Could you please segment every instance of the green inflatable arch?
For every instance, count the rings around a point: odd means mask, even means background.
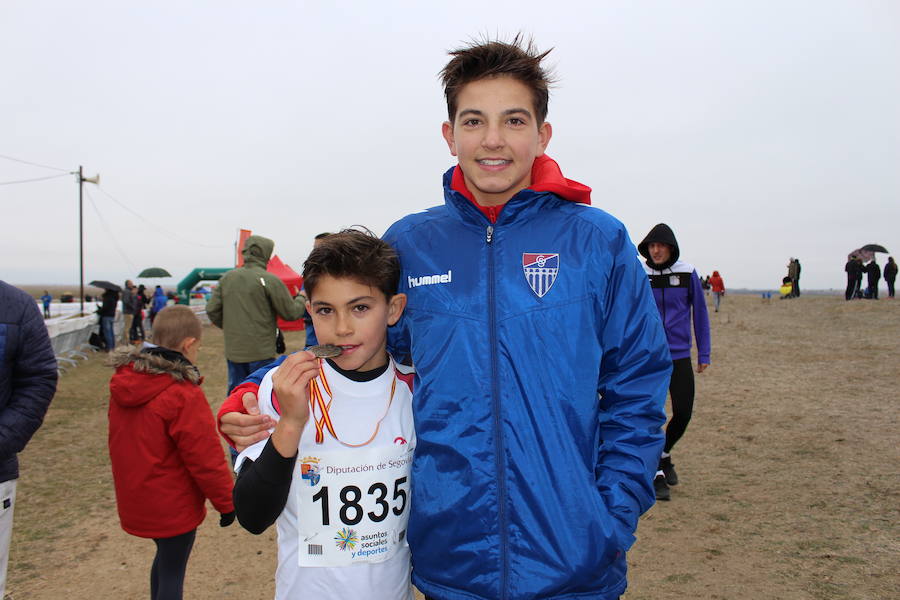
[[[178,283],[177,288],[178,304],[189,304],[190,291],[201,281],[216,281],[233,268],[195,268],[183,279]]]

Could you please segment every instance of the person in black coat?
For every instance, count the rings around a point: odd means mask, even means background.
[[[878,299],[878,284],[881,277],[881,270],[874,258],[866,267],[868,286],[868,293],[867,297],[876,300]]]
[[[858,281],[861,277],[861,266],[858,260],[854,258],[849,258],[845,266],[845,270],[847,278],[847,283],[845,293],[845,300],[849,301],[855,297],[858,286]]]
[[[58,376],[57,363],[43,318],[31,296],[0,280],[0,598],[4,598],[8,552],[13,522],[19,466],[17,454],[22,451],[40,426],[56,390]]]
[[[883,275],[888,287],[889,297],[894,299],[895,295],[895,282],[898,271],[897,265],[893,258],[894,257],[889,257],[886,265],[883,271]]]
[[[105,290],[101,298],[102,304],[98,311],[100,316],[101,332],[106,346],[105,351],[110,353],[115,347],[115,340],[114,323],[118,306],[119,298],[119,292],[112,290]]]

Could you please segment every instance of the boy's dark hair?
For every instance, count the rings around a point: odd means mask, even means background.
[[[546,118],[548,110],[549,86],[553,81],[550,71],[541,67],[541,61],[553,50],[551,49],[539,54],[531,39],[525,40],[521,33],[515,36],[511,43],[487,40],[473,43],[468,46],[450,51],[452,58],[440,73],[448,108],[449,120],[453,122],[458,108],[457,104],[458,96],[463,86],[474,81],[501,76],[509,76],[524,84],[532,91],[534,107],[538,124],[542,124]]]
[[[320,240],[332,234],[328,232],[322,232],[324,233],[320,233],[315,236],[314,240]]]
[[[202,324],[192,309],[185,305],[173,305],[162,309],[156,316],[153,323],[152,342],[156,345],[175,350],[186,338],[192,337],[200,340],[202,333]]]
[[[310,254],[304,263],[303,270],[304,286],[308,298],[312,298],[316,286],[321,276],[328,275],[337,278],[348,278],[382,291],[388,299],[397,293],[400,276],[400,264],[397,254],[391,246],[374,235],[370,230],[346,229],[323,238]]]

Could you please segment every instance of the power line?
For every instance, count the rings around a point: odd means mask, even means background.
[[[168,237],[176,241],[200,247],[218,249],[231,246],[229,245],[211,245],[203,244],[183,238],[171,232],[147,219],[123,203],[118,200],[105,190],[98,184],[97,189],[122,208]]]
[[[0,154],[0,158],[1,158],[21,163],[59,171],[65,171],[67,174],[70,170],[41,164],[5,155]]]
[[[121,256],[128,265],[131,271],[135,273],[136,269],[124,251],[118,243],[111,229],[104,219],[97,207],[92,196],[86,188],[85,193],[88,197],[90,202],[100,221],[102,226],[106,231],[114,245],[119,252]]]
[[[46,180],[53,179],[70,175],[71,174],[67,172],[61,174],[50,176],[29,179],[0,182],[0,185],[6,185],[26,183]]]

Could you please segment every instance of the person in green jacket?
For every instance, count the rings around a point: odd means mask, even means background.
[[[228,388],[229,392],[256,370],[272,361],[276,355],[277,316],[287,320],[296,320],[304,315],[306,298],[300,295],[293,299],[285,284],[275,275],[265,270],[274,249],[274,241],[254,234],[246,239],[242,253],[244,264],[224,275],[213,292],[206,309],[210,321],[224,331],[225,352],[228,369]]]

